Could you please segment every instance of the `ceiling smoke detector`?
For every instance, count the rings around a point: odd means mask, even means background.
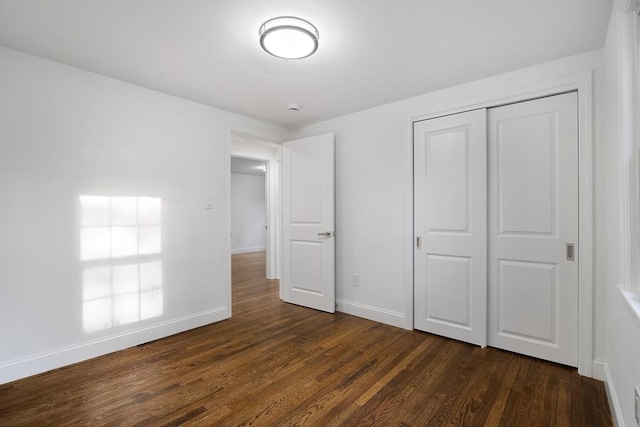
[[[309,22],[300,18],[289,16],[281,16],[269,20],[263,23],[259,30],[260,42],[263,49],[268,53],[276,57],[288,60],[305,58],[311,55],[317,50],[319,34],[315,26]]]
[[[292,103],[288,105],[288,110],[291,111],[299,111],[301,108],[301,106],[297,104],[293,103]]]

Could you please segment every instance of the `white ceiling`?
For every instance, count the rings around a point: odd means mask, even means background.
[[[157,1],[149,0],[127,1],[27,1],[1,0],[0,5],[0,44],[9,47],[173,95],[291,128],[296,127],[459,84],[602,47],[612,4],[611,0],[545,0],[301,1]],[[296,61],[286,61],[269,56],[259,47],[258,28],[265,20],[280,15],[295,15],[313,22],[320,32],[320,48],[312,57]],[[303,106],[300,112],[287,111],[287,106],[291,101]]]
[[[261,169],[267,164],[263,161],[235,157],[231,157],[231,168],[230,166],[231,173],[247,174],[248,175],[264,176],[265,172]]]

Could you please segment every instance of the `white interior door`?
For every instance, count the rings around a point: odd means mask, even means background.
[[[283,238],[283,265],[281,281],[281,297],[284,301],[328,312],[335,313],[335,274],[334,157],[334,138],[332,133],[288,142],[282,145],[282,160]]]
[[[414,229],[416,236],[416,246],[414,252],[414,324],[416,329],[484,346],[486,345],[487,245],[487,205],[486,110],[482,109],[414,123]]]
[[[575,251],[578,245],[578,171],[577,93],[560,95],[489,109],[490,217],[490,265],[489,294],[490,322],[489,345],[572,366],[577,366],[578,324],[578,263]],[[572,251],[567,245],[574,245]]]

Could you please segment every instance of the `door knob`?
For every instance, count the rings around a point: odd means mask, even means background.
[[[316,234],[321,237],[330,238],[332,234],[332,232],[330,231],[326,231],[328,232],[318,233]]]

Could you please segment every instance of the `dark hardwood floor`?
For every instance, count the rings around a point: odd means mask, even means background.
[[[603,383],[579,376],[574,369],[494,349],[485,349],[424,333],[399,329],[340,313],[328,314],[280,302],[277,282],[264,279],[264,253],[237,255],[233,258],[233,315],[231,319],[46,373],[0,386],[0,425],[174,426],[178,425],[359,426],[612,426]]]

